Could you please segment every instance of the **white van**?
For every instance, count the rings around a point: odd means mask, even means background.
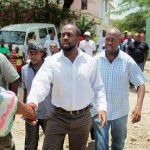
[[[27,39],[32,37],[33,34],[37,35],[36,36],[36,41],[41,42],[43,44],[44,44],[46,35],[47,35],[50,30],[54,32],[55,34],[55,39],[57,39],[57,32],[55,26],[56,25],[44,23],[27,23],[25,24],[17,24],[6,26],[2,28],[1,27],[0,34],[0,39],[4,39],[5,40],[5,44],[11,43],[13,44],[13,48],[18,47],[19,47],[19,50],[22,51],[26,53],[27,51]]]

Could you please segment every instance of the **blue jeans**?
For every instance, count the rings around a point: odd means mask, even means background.
[[[98,120],[98,116],[93,117],[94,134],[95,138],[95,150],[109,150],[109,130],[111,126],[111,132],[112,140],[111,149],[114,150],[123,150],[124,144],[125,138],[126,140],[127,130],[127,123],[128,115],[125,116],[114,120],[112,120],[108,121],[106,126],[104,128],[100,128],[102,122]]]

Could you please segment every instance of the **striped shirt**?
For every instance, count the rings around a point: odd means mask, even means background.
[[[144,76],[142,72],[135,62],[130,56],[125,53],[121,51],[119,51],[119,53],[115,60],[111,63],[109,61],[106,57],[105,52],[106,51],[104,51],[95,56],[95,57],[98,63],[99,68],[101,73],[102,78],[104,83],[106,95],[107,105],[107,114],[108,120],[113,120],[124,116],[128,114],[129,110],[129,81],[135,85],[135,86],[139,86],[145,83],[146,82],[146,78]]]

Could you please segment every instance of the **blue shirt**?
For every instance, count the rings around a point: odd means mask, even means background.
[[[101,76],[103,80],[105,88],[107,104],[107,114],[108,120],[113,120],[124,116],[128,114],[129,110],[129,81],[135,85],[135,86],[139,86],[145,83],[146,82],[146,78],[144,76],[142,72],[135,62],[130,56],[123,52],[124,51],[119,50],[119,54],[118,55],[112,63],[111,64],[107,58],[106,59],[105,51],[102,52],[95,56],[96,59],[98,63],[99,69],[101,73]]]
[[[34,78],[37,72],[37,71],[32,68],[31,63],[29,63],[22,67],[22,78],[23,88],[27,90],[27,97],[29,93],[31,88],[32,82],[32,81]],[[43,101],[38,104],[37,117],[39,119],[45,119],[45,115],[53,109],[53,107],[51,103],[51,90],[47,96],[44,101]]]

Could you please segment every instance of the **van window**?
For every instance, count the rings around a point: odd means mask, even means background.
[[[48,34],[50,30],[52,32],[55,33],[55,35],[56,35],[54,27],[49,27],[48,30]]]
[[[40,29],[38,30],[40,39],[42,39],[46,37],[47,33],[47,32],[46,28],[42,28],[44,29]]]
[[[27,38],[31,39],[33,35],[34,34],[36,34],[34,32],[30,32],[30,34],[29,32]]]
[[[1,31],[0,38],[0,39],[4,39],[6,44],[10,43],[15,44],[23,45],[24,44],[26,32],[14,31]]]

